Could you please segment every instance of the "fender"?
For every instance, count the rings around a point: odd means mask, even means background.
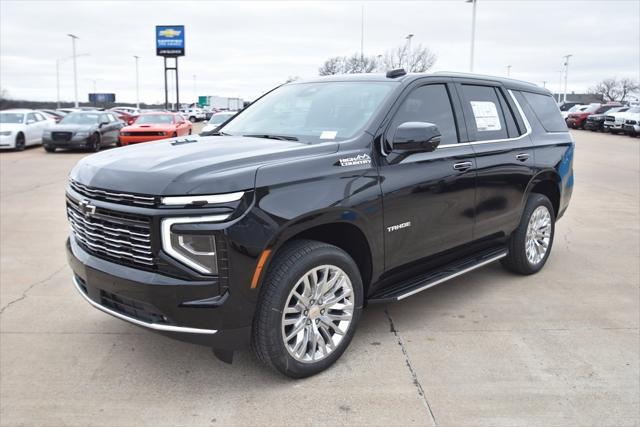
[[[520,208],[520,217],[524,209],[526,203],[535,186],[542,182],[547,181],[554,183],[558,192],[558,195],[562,196],[561,185],[562,181],[558,173],[555,169],[543,169],[536,174],[530,181],[527,186],[526,190],[523,195]],[[559,205],[560,200],[558,200]]]

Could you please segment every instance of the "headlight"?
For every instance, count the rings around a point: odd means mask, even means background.
[[[7,136],[11,135],[12,131],[1,131],[0,134],[0,136]]]
[[[180,232],[173,229],[173,226],[179,224],[190,224],[199,223],[218,222],[222,221],[230,215],[218,215],[197,217],[175,218],[167,218],[162,221],[162,247],[170,256],[203,274],[217,274],[217,262],[215,238],[212,232],[208,231],[197,232],[199,231]]]
[[[89,132],[86,132],[82,131],[80,132],[76,132],[75,135],[76,137],[80,137],[82,138],[87,137],[89,136]]]

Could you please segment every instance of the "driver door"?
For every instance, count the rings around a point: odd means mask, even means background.
[[[419,260],[471,242],[473,237],[476,174],[474,152],[469,144],[461,144],[460,141],[466,141],[466,131],[455,88],[450,79],[429,79],[415,84],[410,90],[406,91],[391,119],[383,137],[390,152],[382,159],[380,170],[384,209],[385,267],[388,271],[407,263]],[[395,155],[392,148],[393,135],[398,126],[406,122],[428,122],[436,125],[441,133],[440,146],[431,152],[415,152],[407,156]]]

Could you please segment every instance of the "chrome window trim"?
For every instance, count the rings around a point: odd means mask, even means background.
[[[200,223],[213,222],[218,222],[223,221],[228,218],[231,214],[224,214],[222,215],[212,215],[208,216],[164,218],[161,222],[161,238],[163,250],[172,257],[197,271],[204,274],[211,274],[211,273],[193,261],[178,252],[172,247],[170,238],[171,234],[171,227],[176,224]]]
[[[80,284],[74,275],[73,282],[75,287],[82,297],[91,305],[95,308],[115,317],[133,324],[155,330],[169,332],[205,334],[210,334],[208,335],[216,334],[219,330],[193,328],[167,325],[154,323],[145,322],[123,314],[119,313],[94,301],[86,295],[84,291],[81,289]]]
[[[209,195],[185,196],[171,196],[162,198],[161,203],[168,206],[181,205],[186,205],[199,202],[205,202],[208,204],[213,204],[226,203],[240,200],[244,196],[244,191],[239,192]]]
[[[491,143],[501,142],[516,141],[525,137],[531,134],[532,130],[531,126],[527,118],[522,109],[520,104],[515,97],[512,90],[508,88],[508,92],[516,107],[525,125],[526,132],[518,137],[501,139],[491,140],[475,141],[463,143],[439,145],[437,149],[444,148],[448,148],[453,147],[473,145]]]

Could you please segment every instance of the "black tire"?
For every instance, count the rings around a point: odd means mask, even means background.
[[[519,226],[511,235],[508,244],[508,255],[501,260],[502,265],[508,270],[515,273],[525,275],[535,274],[543,268],[551,252],[555,233],[555,215],[553,206],[547,197],[541,194],[533,193],[528,198]],[[550,215],[550,239],[545,254],[539,262],[533,263],[528,259],[526,251],[527,237],[527,233],[530,219],[535,210],[540,207],[545,207]]]
[[[192,135],[192,129],[189,129],[188,135]]]
[[[121,147],[122,145],[122,143],[119,137],[118,137],[116,141],[116,147]]]
[[[15,146],[15,151],[23,151],[25,148],[26,144],[25,135],[21,132],[16,135]]]
[[[45,145],[44,144],[44,148],[47,153],[54,153],[56,151],[56,147],[55,146]]]
[[[189,120],[191,123],[195,123],[197,120],[195,116],[191,116],[190,115]]]
[[[361,314],[363,299],[363,287],[358,267],[350,256],[343,250],[333,245],[311,240],[297,240],[286,244],[275,256],[261,286],[261,291],[253,326],[252,337],[252,348],[258,359],[271,368],[293,378],[304,378],[318,373],[330,367],[344,352],[353,336]],[[293,288],[304,275],[314,268],[323,265],[336,266],[344,272],[351,282],[353,290],[353,317],[342,339],[335,348],[320,360],[313,362],[302,362],[295,359],[286,348],[283,333],[283,311]]]
[[[86,150],[90,152],[99,152],[101,147],[101,139],[99,133],[95,133],[91,135],[87,141]]]
[[[174,132],[172,135],[173,138],[176,138],[178,136],[177,133],[178,132]]]

